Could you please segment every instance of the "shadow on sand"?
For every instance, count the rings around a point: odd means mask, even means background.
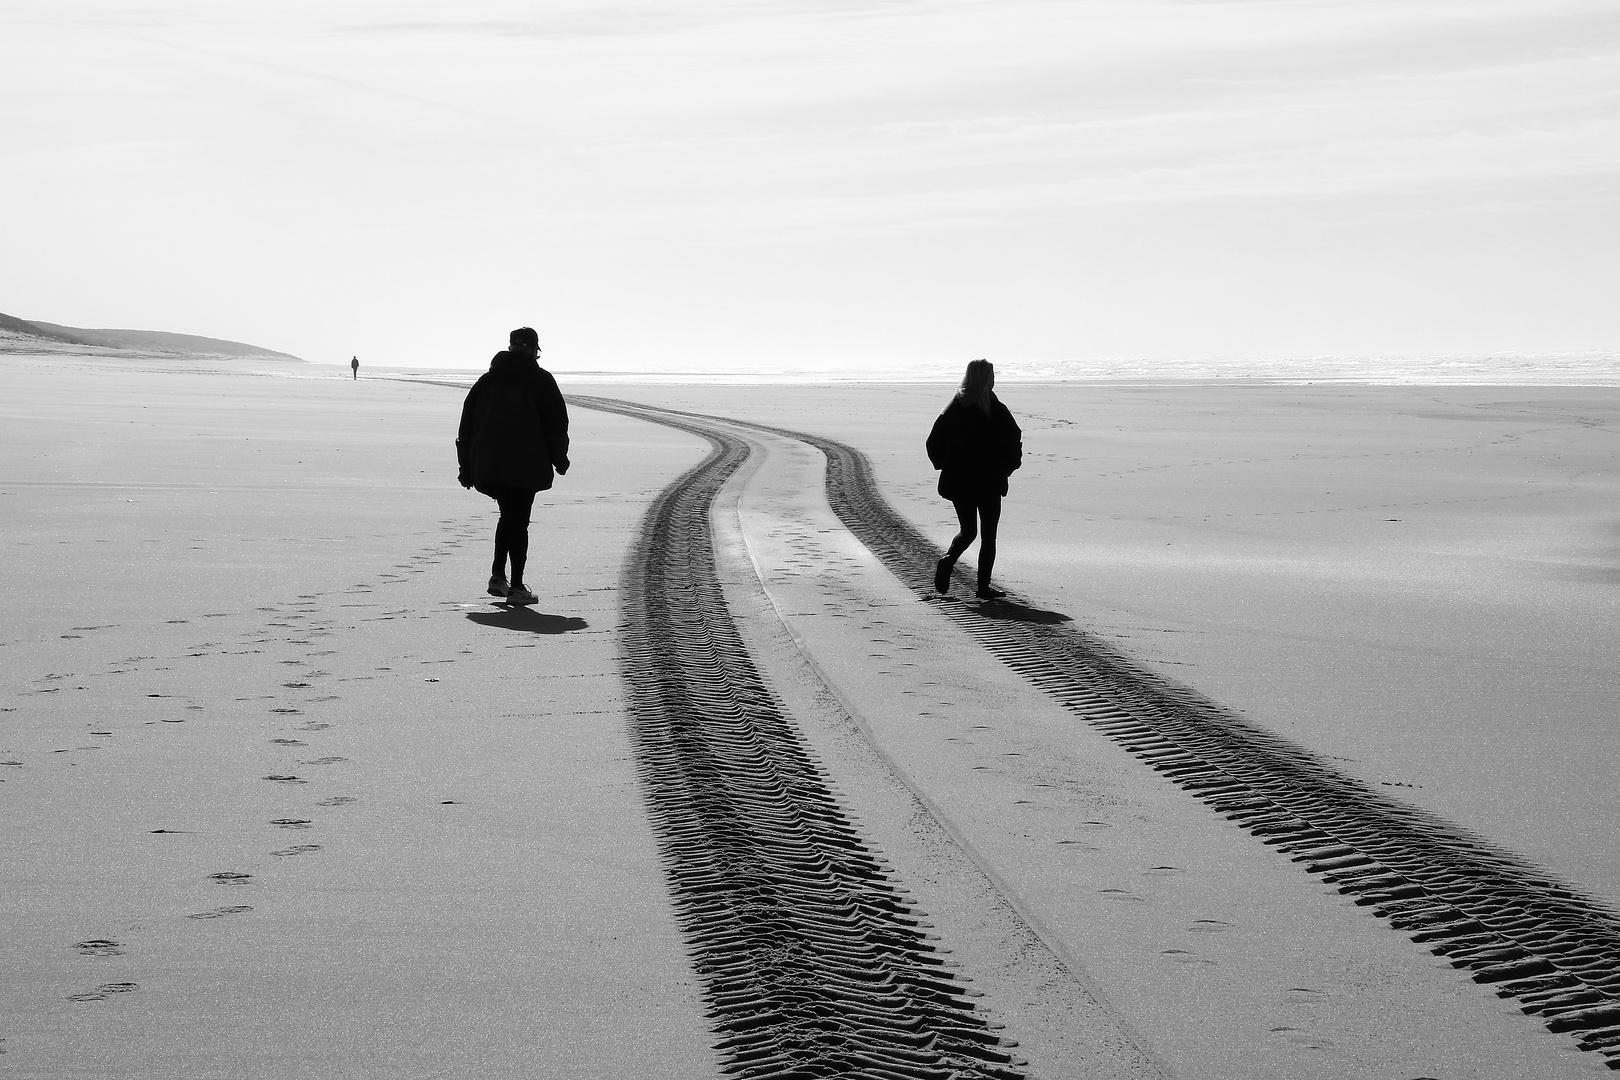
[[[976,610],[983,618],[1049,625],[1064,623],[1073,621],[1071,616],[1062,613],[1029,607],[1006,598],[984,601],[977,606]]]
[[[536,634],[561,634],[588,628],[589,624],[582,618],[549,614],[537,611],[530,607],[516,606],[504,606],[488,611],[467,612],[467,618],[481,625]]]

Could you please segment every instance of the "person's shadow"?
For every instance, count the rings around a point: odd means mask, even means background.
[[[1073,621],[1072,617],[1062,613],[1030,607],[1016,601],[1010,597],[982,601],[976,608],[978,614],[983,618],[1049,625],[1065,623]]]
[[[579,617],[548,614],[527,606],[508,605],[493,610],[469,612],[466,617],[481,625],[536,634],[561,634],[586,629],[590,626],[587,621]]]

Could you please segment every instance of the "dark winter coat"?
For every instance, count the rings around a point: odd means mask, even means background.
[[[939,495],[952,501],[972,501],[991,496],[1005,496],[1008,491],[1008,477],[1021,466],[1022,446],[1020,429],[1005,405],[993,397],[989,414],[959,395],[954,397],[936,421],[927,440],[926,447],[930,461],[941,473],[938,486]]]
[[[553,377],[532,359],[502,351],[494,356],[489,371],[479,378],[465,398],[456,445],[461,482],[493,497],[497,488],[516,488],[533,492],[551,488],[556,472],[567,472],[569,439],[567,407]]]

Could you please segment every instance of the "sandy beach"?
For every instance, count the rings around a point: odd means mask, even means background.
[[[1567,1077],[1606,1074],[1617,1005],[1620,832],[1615,540],[1617,388],[1012,382],[997,389],[1024,427],[1026,459],[1008,501],[997,578],[1021,603],[1005,627],[1066,649],[1087,634],[1197,708],[1287,740],[1337,789],[1383,800],[1373,826],[1326,841],[1267,840],[1252,814],[1151,763],[1163,750],[1033,677],[975,604],[932,597],[853,530],[828,492],[824,451],[766,426],[830,440],[864,455],[895,517],[942,545],[953,527],[920,445],[949,385],[662,385],[558,379],[573,400],[574,469],[535,504],[534,609],[508,609],[483,594],[494,505],[454,484],[455,386],[321,370],[0,356],[0,576],[11,599],[0,636],[0,841],[4,866],[0,1063],[15,1076],[775,1076],[805,1065],[750,986],[767,953],[789,971],[813,941],[852,987],[827,1022],[907,1032],[848,1044],[867,1075],[920,1075],[931,1052],[964,1074],[1063,1077]],[[736,714],[766,725],[712,751],[757,825],[787,805],[796,830],[746,842],[780,850],[800,914],[852,900],[790,948],[736,914],[719,883],[747,858],[715,840],[705,784],[667,779],[658,757]],[[1485,896],[1424,879],[1358,886],[1355,871],[1408,810],[1425,844],[1440,836],[1478,860]],[[720,671],[704,715],[676,716],[665,752],[647,736],[663,696]],[[704,558],[675,549],[646,516],[675,490],[692,491],[678,535]],[[637,570],[657,559],[683,574],[664,609]],[[701,491],[690,478],[717,445],[736,458]],[[1582,914],[1573,930],[1534,905],[1567,902]],[[666,608],[693,630],[658,630]]]

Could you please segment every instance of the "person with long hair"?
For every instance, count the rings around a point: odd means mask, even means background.
[[[516,605],[533,605],[538,598],[523,582],[529,547],[529,520],[535,493],[552,487],[555,476],[568,473],[568,416],[565,402],[552,375],[538,365],[538,336],[532,328],[524,327],[510,332],[508,350],[496,353],[487,372],[477,380],[465,399],[456,443],[461,484],[496,500],[499,510],[488,593]]]
[[[982,599],[995,599],[1006,595],[991,586],[1002,500],[1009,490],[1008,477],[1021,466],[1022,448],[1021,431],[1007,407],[994,394],[994,368],[985,358],[969,362],[960,387],[936,421],[926,442],[929,460],[940,473],[938,493],[954,505],[960,528],[936,566],[935,587],[940,594],[948,593],[955,563],[976,538],[980,538],[976,596]]]

